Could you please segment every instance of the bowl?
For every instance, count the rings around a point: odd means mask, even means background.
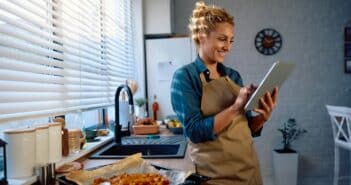
[[[179,120],[175,119],[166,119],[165,121],[168,129],[174,134],[183,134],[183,127]]]
[[[87,129],[83,132],[85,132],[85,137],[87,141],[90,141],[95,139],[96,136],[97,138],[97,130],[89,130]]]
[[[174,134],[183,134],[183,127],[169,127],[169,130]]]

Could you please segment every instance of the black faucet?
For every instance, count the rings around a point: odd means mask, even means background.
[[[127,85],[123,84],[118,87],[115,94],[115,143],[117,144],[121,144],[122,133],[121,128],[122,130],[122,127],[119,121],[120,121],[119,116],[119,97],[122,90],[123,89],[125,89],[127,93],[129,102],[129,113],[132,114],[134,113],[134,109],[133,96],[131,90]],[[129,126],[128,124],[128,128],[129,130]]]

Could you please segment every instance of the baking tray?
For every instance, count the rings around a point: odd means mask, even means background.
[[[187,177],[183,183],[177,184],[180,185],[199,185],[204,182],[210,179],[209,177],[199,175],[195,173],[193,173]],[[74,182],[70,181],[66,179],[64,175],[63,176],[57,177],[56,180],[57,181],[59,185],[78,185]],[[151,165],[153,166],[158,170],[165,170],[172,171],[172,169],[165,168],[157,165]],[[94,168],[88,169],[91,170],[102,167],[103,166],[99,166]]]

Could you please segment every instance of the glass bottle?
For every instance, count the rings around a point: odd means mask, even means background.
[[[159,105],[157,101],[156,100],[157,96],[156,98],[156,95],[154,95],[154,98],[152,106],[153,116],[153,118],[156,122],[157,118],[157,113],[159,109]]]

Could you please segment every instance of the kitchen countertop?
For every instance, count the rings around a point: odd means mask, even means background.
[[[64,164],[72,161],[79,160],[77,161],[84,159],[84,157],[90,155],[91,152],[103,146],[107,143],[113,140],[113,134],[110,133],[108,136],[100,137],[99,136],[100,141],[99,142],[95,142],[87,143],[83,150],[78,151],[80,152],[74,153],[73,153],[67,156],[63,156],[61,160],[57,162],[56,163],[56,168],[58,168]],[[33,175],[34,176],[23,178],[18,178],[14,179],[8,178],[8,184],[11,185],[30,185],[36,182],[37,180],[37,176]]]
[[[188,171],[195,172],[195,168],[190,158],[189,153],[189,147],[187,147],[187,150],[185,154],[184,158],[177,158],[157,159],[144,159],[147,161],[155,165],[163,167],[172,169],[176,169],[184,171]],[[119,160],[117,159],[91,159],[87,158],[90,156],[85,156],[77,160],[78,161],[82,162],[84,165],[84,169],[87,169],[103,165],[114,163],[115,162]],[[168,129],[167,130],[164,126],[160,126],[160,135],[172,135],[172,133],[170,133]]]

